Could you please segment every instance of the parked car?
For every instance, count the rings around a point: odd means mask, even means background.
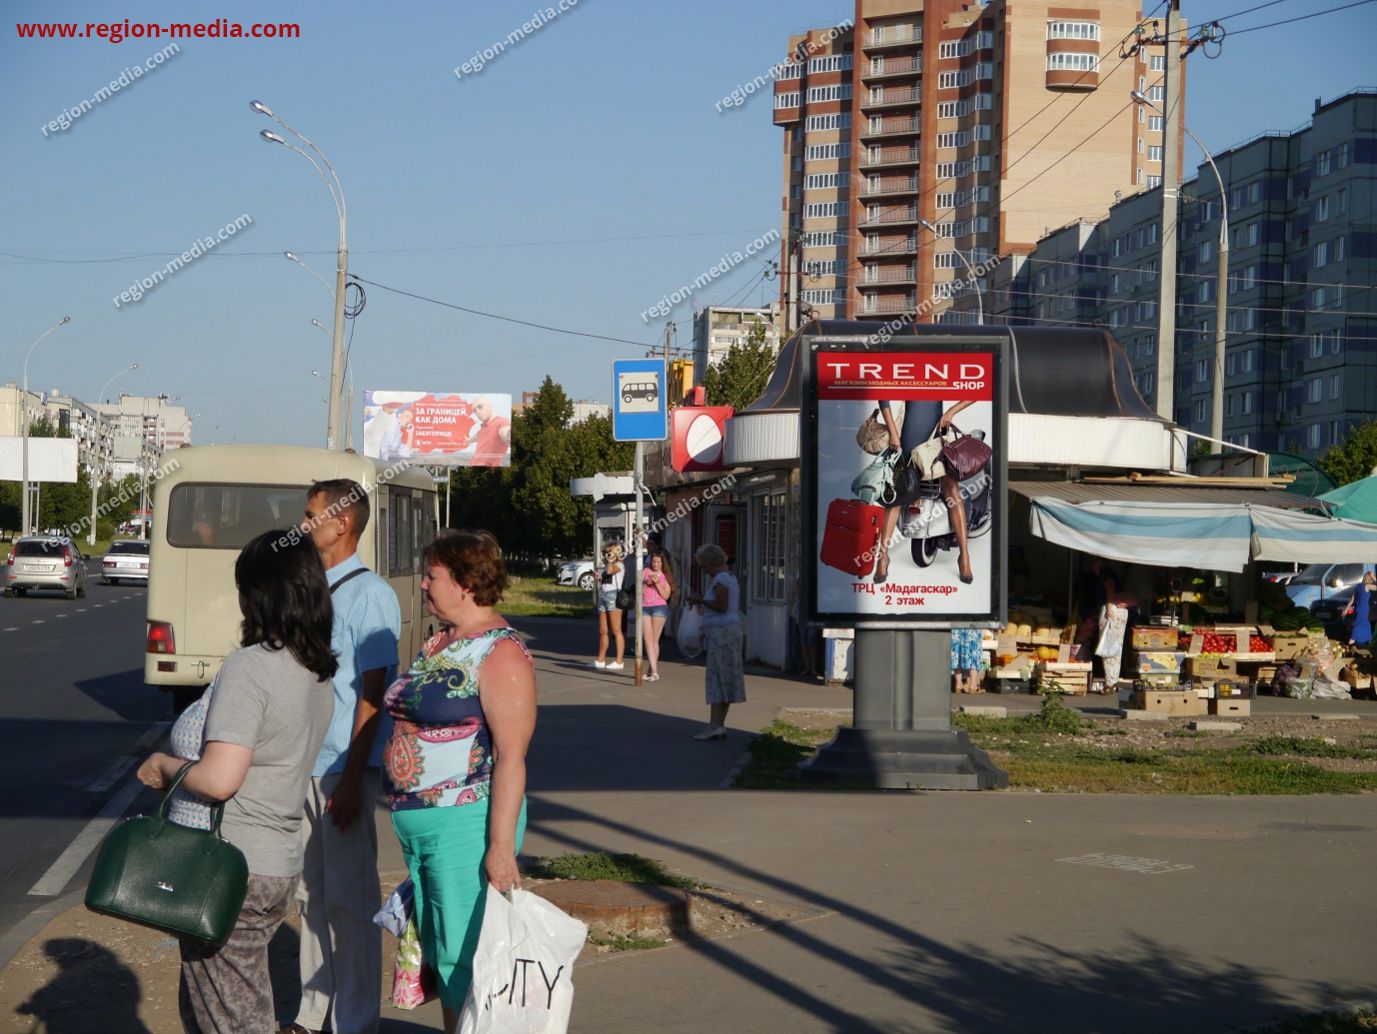
[[[586,590],[593,590],[596,580],[596,574],[593,560],[589,558],[580,560],[565,562],[560,566],[557,576],[557,584],[573,586]]]
[[[1355,613],[1355,602],[1354,597],[1357,586],[1349,585],[1332,593],[1313,603],[1310,607],[1311,614],[1323,623],[1325,632],[1328,637],[1342,643],[1347,642],[1352,635]]]
[[[4,596],[25,596],[30,589],[52,589],[62,591],[70,598],[84,596],[86,591],[86,559],[78,547],[70,538],[59,536],[33,536],[16,539],[8,556],[4,587]]]
[[[1361,580],[1364,570],[1374,570],[1374,565],[1361,563],[1327,564],[1310,564],[1294,576],[1286,585],[1286,593],[1296,607],[1310,609],[1313,603]]]
[[[149,568],[150,542],[146,540],[123,540],[112,542],[108,551],[102,559],[101,578],[103,584],[118,584],[123,581],[140,581],[147,585]]]

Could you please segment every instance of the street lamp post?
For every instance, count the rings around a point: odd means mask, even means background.
[[[103,444],[104,435],[102,414],[97,413],[97,427],[95,457],[91,470],[91,508],[87,539],[88,545],[93,545],[96,538],[97,512],[97,501],[98,489],[104,473]],[[106,390],[116,379],[139,368],[140,364],[136,362],[111,376],[102,387],[96,397],[98,406],[104,398]]]
[[[952,248],[965,266],[970,276],[970,281],[976,292],[977,306],[977,324],[983,324],[983,302],[982,293],[974,267],[965,254],[960,249]],[[921,226],[933,233],[934,237],[942,239],[936,225],[925,219],[920,218],[918,221]]]
[[[338,215],[338,239],[333,341],[327,433],[327,449],[340,448],[339,439],[340,413],[344,374],[344,312],[348,254],[347,245],[347,207],[339,177],[330,162],[318,147],[297,130],[286,123],[261,102],[254,100],[250,105],[253,110],[270,118],[308,146],[320,160],[320,163],[308,153],[274,132],[263,130],[259,135],[266,141],[280,144],[306,158],[318,172],[329,191]]]
[[[352,433],[352,422],[355,400],[355,388],[351,361],[346,355],[345,368],[348,379],[348,399],[346,409],[344,439],[347,448],[352,446],[353,442]],[[312,319],[311,324],[325,333],[329,333],[319,320]]]
[[[30,510],[30,491],[28,455],[29,426],[28,403],[28,364],[33,351],[42,340],[62,326],[70,322],[70,316],[64,316],[59,322],[41,334],[31,345],[26,354],[23,372],[23,385],[21,398],[22,416],[22,460],[21,535],[26,536],[31,534],[33,527]]]
[[[1212,387],[1211,437],[1218,442],[1223,442],[1223,400],[1226,342],[1226,321],[1229,254],[1229,237],[1227,195],[1223,179],[1212,156],[1203,143],[1183,122],[1181,127],[1201,151],[1215,176],[1220,192],[1221,225],[1218,250],[1214,352],[1214,373]],[[1135,90],[1130,92],[1134,101],[1162,113],[1162,109],[1140,91]],[[1161,276],[1175,275],[1175,270],[1161,269]],[[1158,347],[1165,347],[1160,341]]]

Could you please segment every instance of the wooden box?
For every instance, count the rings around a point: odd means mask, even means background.
[[[1131,646],[1137,650],[1159,650],[1174,651],[1178,644],[1178,637],[1177,630],[1173,627],[1145,626],[1135,626],[1131,634]]]
[[[1251,699],[1225,698],[1220,697],[1208,701],[1210,715],[1222,717],[1248,717],[1251,713]]]
[[[1173,691],[1158,689],[1134,690],[1129,706],[1134,709],[1176,716],[1197,716],[1207,714],[1207,701],[1196,694],[1193,690]]]
[[[1065,693],[1075,695],[1088,694],[1093,666],[1089,663],[1066,662],[1068,663],[1046,662],[1043,665],[1042,680],[1044,684],[1050,681],[1055,681]]]
[[[1285,660],[1299,657],[1310,644],[1312,638],[1307,635],[1296,633],[1276,633],[1273,639],[1273,652],[1276,660]]]

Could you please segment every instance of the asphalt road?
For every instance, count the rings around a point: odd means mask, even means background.
[[[89,858],[67,849],[97,815],[117,815],[144,799],[132,782],[134,764],[172,716],[170,695],[144,685],[142,677],[146,590],[141,586],[102,586],[98,580],[98,560],[92,560],[86,597],[70,601],[56,593],[30,594],[23,598],[0,598],[0,936],[37,906],[76,886],[88,870]],[[30,894],[37,884],[44,893]]]

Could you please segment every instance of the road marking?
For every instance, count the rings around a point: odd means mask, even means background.
[[[77,612],[75,613],[81,613],[85,612],[87,608],[78,608]]]
[[[1175,863],[1159,859],[1099,853],[1055,859],[1059,862],[1117,869],[1151,875],[1184,870],[1194,868],[1193,864]]]
[[[20,629],[17,627],[12,627],[4,629],[5,632],[10,632],[17,631]]]
[[[161,721],[152,724],[129,749],[126,755],[115,760],[108,770],[87,787],[85,792],[96,794],[108,792],[121,778],[135,762],[142,761],[142,756],[165,731],[171,725],[171,721]]]
[[[62,619],[68,616],[68,615],[64,613],[60,613],[53,616],[57,619]]]
[[[106,834],[119,820],[144,786],[135,779],[131,779],[120,791],[110,798],[95,818],[90,821],[28,892],[29,896],[56,896],[62,892]]]
[[[101,609],[103,606],[103,604],[93,604],[93,609]]]
[[[34,619],[30,624],[41,624],[45,623],[44,619]]]

